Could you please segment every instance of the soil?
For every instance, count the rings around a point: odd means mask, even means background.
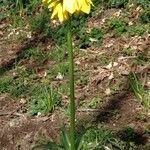
[[[35,147],[35,142],[41,138],[43,141],[43,138],[53,140],[57,142],[58,142],[59,136],[60,125],[58,119],[59,121],[59,114],[55,111],[51,116],[41,117],[32,117],[28,114],[22,112],[24,105],[23,105],[19,102],[13,99],[6,95],[1,95],[0,98],[0,146],[1,150],[30,150],[34,145]]]

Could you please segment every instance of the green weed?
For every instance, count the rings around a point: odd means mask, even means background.
[[[102,44],[104,33],[102,32],[103,31],[97,28],[93,28],[90,33],[88,33],[85,31],[80,32],[79,36],[78,34],[79,38],[78,36],[80,42],[79,43],[79,48],[81,48],[85,49],[91,46],[93,45],[91,44],[98,46],[100,46]]]
[[[25,11],[26,15],[32,15],[34,11],[36,11],[39,7],[41,3],[41,1],[37,0],[31,0],[33,1],[28,1],[30,2],[25,5],[26,10]]]
[[[25,93],[26,86],[24,84],[26,73],[26,71],[22,71],[22,75],[21,73],[19,77],[19,75],[16,75],[16,77],[14,77],[10,74],[7,75],[5,74],[1,76],[0,87],[0,92],[4,93],[8,93],[12,95],[12,96],[16,96],[17,97],[25,94],[22,93]]]
[[[53,89],[52,85],[47,85],[43,84],[45,85],[36,85],[33,87],[31,99],[30,106],[31,114],[34,115],[39,113],[44,114],[46,114],[52,111],[56,105],[57,106],[60,102],[60,95]]]
[[[129,80],[129,84],[131,89],[134,93],[136,97],[137,97],[141,104],[143,104],[143,105],[148,111],[150,108],[150,91],[146,91],[143,86],[139,81],[139,80],[135,74],[134,73],[130,73],[128,78]]]
[[[17,97],[26,97],[31,100],[30,101],[29,105],[29,109],[32,115],[34,115],[38,113],[45,114],[52,111],[56,105],[58,105],[60,102],[60,96],[49,83],[49,79],[48,81],[45,79],[39,81],[37,77],[31,72],[23,68],[15,67],[17,68],[12,71],[14,71],[16,75],[13,77],[8,76],[8,77],[4,75],[3,78],[0,79],[0,93],[8,93],[12,96]]]
[[[47,56],[40,48],[36,47],[37,48],[31,48],[27,49],[24,53],[24,58],[30,59],[39,63],[40,63],[44,60],[45,60]]]
[[[103,149],[106,145],[107,147],[109,142],[114,140],[112,132],[108,130],[102,129],[96,129],[92,128],[88,130],[84,136],[84,141],[83,150],[90,149],[88,150],[93,149]]]
[[[12,85],[12,79],[9,77],[1,77],[0,80],[0,93],[5,93],[9,92],[9,87],[11,83]]]
[[[128,27],[127,34],[130,36],[137,36],[135,35],[139,36],[142,36],[143,35],[148,31],[146,26],[145,26],[141,24],[137,24],[139,25],[135,25]]]
[[[125,56],[134,56],[135,54],[135,50],[129,47],[130,48],[124,48],[122,51]]]
[[[17,16],[17,15],[13,13],[11,17],[12,21],[12,26],[13,28],[17,28],[20,27],[20,28],[24,26],[24,21],[22,17],[21,16]]]
[[[68,68],[69,64],[68,62],[62,62],[64,63],[60,63],[56,65],[52,68],[50,70],[49,69],[47,73],[50,78],[56,78],[59,73],[62,77],[67,76],[68,72]]]
[[[61,83],[58,88],[59,93],[63,94],[61,95],[65,95],[69,96],[70,89],[69,88],[69,84],[67,83]]]
[[[61,133],[60,142],[61,143],[57,144],[52,141],[48,141],[46,144],[45,142],[38,145],[32,148],[34,149],[32,150],[40,148],[50,150],[71,150],[71,145],[70,136],[65,129],[65,127],[63,127],[61,129]],[[77,136],[75,143],[75,149],[77,150],[81,150],[83,142],[82,137],[83,137],[83,133],[81,136],[81,134]]]
[[[97,56],[97,58],[96,58],[100,66],[101,64],[103,66],[104,65],[108,65],[110,61],[110,57],[105,55],[106,54],[102,54],[102,55]]]
[[[9,85],[8,90],[9,88],[9,92],[12,96],[19,97],[29,96],[30,92],[30,88],[31,80],[32,73],[24,68],[21,68],[17,67],[13,70],[16,74],[12,80],[13,82]]]
[[[126,32],[127,30],[127,26],[125,22],[121,19],[117,18],[111,18],[108,22],[107,24],[108,30],[113,30],[114,34],[118,36],[119,36]]]
[[[47,31],[47,29],[49,26],[49,14],[47,9],[44,10],[38,14],[34,17],[31,17],[29,22],[31,30],[34,32],[38,32],[39,33]]]
[[[5,73],[1,75],[0,84],[0,92],[3,93],[8,93],[12,96],[16,97],[29,96],[30,94],[31,87],[32,83],[32,79],[34,76],[34,74],[28,70],[27,70],[24,68],[23,68],[16,66],[15,69],[14,69],[6,75]]]
[[[23,11],[24,8],[26,3],[30,1],[27,0],[15,0],[15,7],[19,9],[21,11]]]
[[[121,141],[121,140],[115,137],[113,132],[107,129],[102,128],[100,129],[90,127],[92,128],[83,129],[83,131],[76,136],[76,150],[126,150],[128,149],[133,150],[137,150],[137,148],[134,143]],[[45,142],[39,142],[41,143],[33,148],[33,149],[37,149],[40,148],[48,150],[70,150],[70,137],[67,133],[63,126],[62,131],[60,143],[58,145],[55,143],[51,141]],[[130,135],[132,136],[132,132]],[[130,132],[129,130],[128,132]]]
[[[69,62],[62,62],[64,63],[60,63],[58,66],[58,72],[60,72],[64,77],[64,75],[68,75],[68,73],[69,69],[68,71],[69,66]]]
[[[121,8],[126,6],[128,2],[128,0],[108,0],[108,6],[112,8]]]
[[[103,32],[103,31],[98,28],[93,28],[90,33],[89,37],[97,40],[95,43],[96,44],[99,46],[100,46],[103,40],[104,33]]]
[[[12,6],[10,9],[10,11],[16,13],[16,15],[19,11],[20,16],[23,15],[25,15],[23,14],[28,12],[26,11],[32,11],[34,7],[35,8],[37,5],[38,3],[39,5],[39,0],[31,0],[33,1],[27,0],[10,0],[8,4],[8,1],[7,4],[9,7]]]
[[[143,11],[140,16],[140,21],[143,23],[150,23],[150,9],[147,9]]]
[[[82,15],[80,16],[73,16],[71,23],[72,34],[75,36],[79,37],[80,39],[80,37],[85,31],[86,21],[88,17],[86,16],[88,15]],[[66,43],[66,32],[67,30],[65,22],[64,24],[62,24],[55,28],[52,29],[54,30],[49,30],[49,31],[48,35],[52,37],[57,44],[58,45],[60,46],[65,44],[63,43]]]
[[[119,150],[124,150],[128,149],[135,150],[138,148],[135,145],[127,142],[122,141],[119,139],[115,137],[113,132],[107,129],[102,128],[100,129],[96,129],[92,128],[88,130],[87,131],[84,136],[83,141],[84,141],[83,146],[83,150],[103,150],[107,149],[112,150],[118,149]]]
[[[147,53],[148,55],[148,49],[145,49],[143,52],[139,53],[137,53],[137,55],[134,60],[134,63],[139,65],[143,65],[147,63],[149,59]]]
[[[9,93],[13,96],[18,97],[27,96],[27,95],[29,92],[29,86],[25,84],[24,85],[24,80],[22,79],[23,80],[18,80],[14,82],[16,83],[11,83],[13,84],[9,85]]]
[[[97,108],[102,101],[102,98],[98,96],[99,97],[94,97],[88,104],[89,109],[90,108],[94,108],[93,109]]]
[[[77,73],[76,76],[77,83],[79,86],[83,86],[83,87],[88,84],[88,72],[84,74],[83,73],[81,77],[81,73]]]
[[[113,81],[111,82],[113,83],[110,83],[112,94],[117,93],[120,91],[124,88],[124,83],[126,82],[124,78],[119,78]]]
[[[136,0],[136,4],[142,6],[144,8],[149,8],[150,4],[150,1],[148,0]]]
[[[145,33],[149,33],[150,32],[149,30],[149,26],[141,24],[131,25],[133,26],[127,26],[127,24],[120,18],[121,19],[117,18],[110,18],[112,19],[108,20],[107,27],[109,32],[111,29],[114,33],[114,35],[119,36],[123,35],[134,36],[141,36],[145,34]]]
[[[63,61],[65,58],[67,54],[66,50],[66,46],[62,46],[64,45],[60,46],[56,45],[54,49],[49,53],[49,59],[59,62]]]

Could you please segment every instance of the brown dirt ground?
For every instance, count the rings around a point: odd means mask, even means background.
[[[15,100],[12,99],[6,95],[1,95],[0,98],[0,146],[1,150],[30,150],[35,143],[39,138],[52,139],[56,141],[58,140],[59,132],[59,126],[60,128],[59,121],[59,116],[57,112],[54,112],[53,115],[44,117],[32,117],[28,115],[30,114],[23,113],[22,110],[24,106]]]

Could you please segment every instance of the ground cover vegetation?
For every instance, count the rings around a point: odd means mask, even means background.
[[[82,138],[82,146],[79,144],[79,149],[88,150],[86,149],[111,150],[146,150],[150,149],[150,70],[150,35],[150,0],[93,0],[93,6],[90,15],[84,14],[77,16],[72,16],[71,28],[73,33],[74,61],[75,65],[75,91],[76,113],[76,129],[78,133],[78,137]],[[54,142],[60,145],[68,141],[63,127],[61,136],[61,127],[65,125],[65,131],[69,126],[69,113],[70,109],[69,100],[69,66],[66,35],[67,29],[65,25],[56,20],[50,20],[50,13],[40,0],[14,0],[0,0],[0,7],[1,12],[0,17],[0,115],[0,148],[5,149],[24,149],[26,150],[31,149],[36,145],[43,145],[43,149],[49,149],[50,146],[55,148]],[[64,140],[60,140],[62,135]]]

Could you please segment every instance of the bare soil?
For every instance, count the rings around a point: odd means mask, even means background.
[[[16,102],[18,101],[12,99],[6,95],[1,95],[0,98],[0,148],[3,150],[29,150],[34,146],[35,146],[36,141],[37,141],[45,139],[55,140],[54,141],[58,142],[59,136],[60,125],[59,122],[59,114],[55,111],[51,116],[39,117],[32,117],[28,114],[22,112],[24,106],[19,102]]]

